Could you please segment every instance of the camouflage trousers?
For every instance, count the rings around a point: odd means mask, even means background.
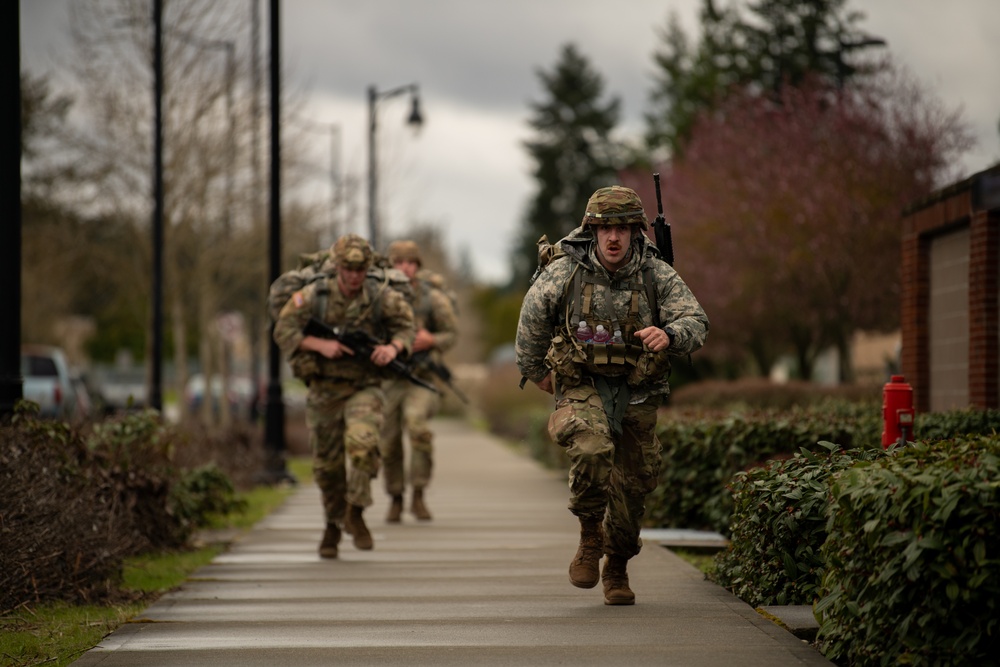
[[[425,388],[416,385],[404,379],[393,379],[383,385],[386,397],[383,427],[381,432],[380,447],[386,492],[390,495],[402,495],[406,484],[404,441],[404,435],[408,438],[410,447],[409,481],[413,488],[422,489],[430,483],[433,466],[433,434],[428,423],[440,407],[440,396]]]
[[[640,530],[645,511],[645,496],[656,488],[662,461],[662,448],[654,433],[660,401],[656,399],[627,407],[622,420],[623,434],[613,438],[601,398],[594,387],[584,384],[565,390],[548,422],[548,431],[554,442],[565,449],[570,460],[569,485],[571,494],[569,510],[583,520],[603,520],[605,539],[605,553],[631,558],[641,550]]]
[[[377,386],[358,388],[346,382],[319,379],[311,382],[307,402],[306,417],[314,460],[314,477],[322,495],[325,515],[328,522],[342,522],[347,504],[367,507],[372,504],[371,481],[379,471],[378,437],[382,426],[384,398],[382,390]]]

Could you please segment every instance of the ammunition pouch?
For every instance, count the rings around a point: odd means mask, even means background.
[[[563,335],[557,335],[552,340],[546,356],[546,364],[551,370],[560,385],[564,387],[574,387],[580,384],[582,377],[582,371],[579,365],[583,358],[574,342]]]
[[[670,357],[666,351],[656,352],[645,352],[640,355],[635,367],[630,372],[627,380],[629,385],[634,387],[639,385],[651,378],[669,377],[671,370]]]
[[[294,376],[307,384],[313,379],[320,375],[320,368],[316,353],[299,350],[292,353],[289,358],[289,365]]]

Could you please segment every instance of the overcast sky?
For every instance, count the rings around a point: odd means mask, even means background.
[[[545,99],[536,72],[552,69],[564,44],[572,42],[604,78],[606,94],[620,97],[623,115],[619,138],[639,136],[653,74],[652,57],[670,12],[675,12],[692,36],[696,34],[699,0],[504,0],[284,0],[281,12],[285,84],[300,88],[307,101],[306,115],[318,122],[339,124],[343,137],[341,157],[343,169],[363,179],[367,168],[367,87],[385,91],[417,82],[426,123],[416,136],[403,125],[410,108],[406,96],[381,101],[378,108],[379,144],[384,176],[380,179],[383,237],[403,235],[414,221],[441,227],[452,251],[469,253],[478,279],[497,282],[507,278],[506,258],[533,190],[529,162],[521,142],[530,136],[528,103]],[[859,27],[886,40],[892,56],[919,77],[949,108],[962,108],[964,118],[976,134],[978,145],[962,162],[966,176],[1000,161],[1000,0],[851,0],[848,5],[867,14]],[[51,69],[54,54],[66,43],[66,0],[21,0],[22,65],[37,75]],[[353,230],[367,236],[366,198],[360,197],[361,217]],[[316,163],[329,161],[329,143],[316,142]],[[262,2],[262,18],[267,21],[268,2]]]

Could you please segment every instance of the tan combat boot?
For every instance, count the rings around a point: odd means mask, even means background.
[[[348,511],[348,520],[350,527],[349,533],[353,536],[353,543],[356,548],[360,550],[371,550],[373,547],[373,539],[371,534],[365,523],[362,515],[364,508],[360,506],[350,505]]]
[[[580,519],[581,533],[579,545],[577,552],[569,567],[569,577],[572,584],[580,588],[594,588],[600,578],[599,565],[603,552],[603,532],[601,520],[586,520]]]
[[[341,536],[341,529],[334,523],[327,523],[321,543],[319,547],[319,554],[321,558],[334,559],[338,558],[338,546]]]
[[[390,523],[400,523],[403,509],[403,499],[402,495],[393,495],[390,507],[385,520]]]
[[[423,489],[414,489],[411,505],[411,513],[419,520],[431,520],[432,517],[423,500]]]
[[[603,585],[606,605],[633,605],[635,601],[635,596],[629,585],[628,575],[626,571],[628,559],[610,553],[607,557],[601,578]]]

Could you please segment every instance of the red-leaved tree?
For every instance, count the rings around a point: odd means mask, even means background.
[[[810,379],[817,354],[833,345],[840,353],[842,381],[851,381],[850,342],[854,331],[889,331],[899,326],[901,211],[955,175],[956,158],[971,146],[971,136],[957,111],[948,111],[910,77],[887,65],[878,78],[863,84],[833,89],[813,83],[783,87],[777,97],[735,90],[721,106],[698,120],[682,158],[664,170],[664,205],[671,222],[678,254],[677,267],[703,303],[712,323],[708,353],[735,360],[751,357],[760,373],[766,374],[780,354],[793,352],[802,377]]]

